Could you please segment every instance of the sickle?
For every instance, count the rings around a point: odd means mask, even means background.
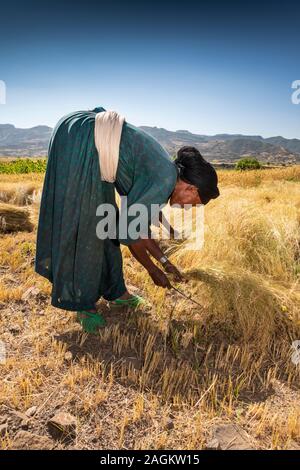
[[[172,285],[171,284],[171,288],[178,292],[179,294],[188,300],[194,303],[202,308],[203,308],[203,306],[192,298],[191,296],[188,296],[177,288]]]

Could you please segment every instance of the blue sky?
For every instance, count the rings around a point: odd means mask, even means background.
[[[98,106],[116,110],[124,114],[130,123],[162,127],[172,130],[185,129],[201,134],[230,133],[259,134],[265,136],[281,135],[300,138],[300,105],[293,105],[291,99],[293,80],[300,80],[300,2],[243,1],[203,2],[139,1],[108,2],[86,0],[79,3],[75,1],[53,2],[25,1],[6,2],[1,8],[0,43],[0,80],[5,81],[7,88],[6,105],[0,105],[0,123],[12,123],[19,127],[29,127],[40,124],[54,125],[61,116],[73,110],[88,109]]]

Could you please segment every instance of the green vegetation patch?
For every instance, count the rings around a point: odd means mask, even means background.
[[[261,169],[262,167],[260,163],[256,158],[251,158],[247,157],[240,160],[236,163],[235,169],[240,170],[254,170]]]
[[[26,158],[28,159],[21,159],[5,162],[0,162],[0,174],[16,174],[37,173],[43,173],[46,171],[47,159],[32,159]]]

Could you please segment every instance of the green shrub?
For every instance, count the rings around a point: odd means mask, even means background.
[[[24,159],[20,158],[20,159],[12,161],[6,162],[0,162],[0,174],[14,174],[35,173],[43,173],[46,171],[47,159],[28,159],[30,158]]]
[[[261,169],[262,167],[259,161],[255,158],[252,158],[248,157],[240,160],[236,163],[235,168],[237,170],[248,170]]]

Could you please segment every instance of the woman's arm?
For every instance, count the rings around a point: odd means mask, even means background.
[[[177,232],[169,222],[164,215],[162,211],[160,211],[159,214],[159,220],[160,224],[161,224],[168,230],[169,230],[170,235],[171,239],[172,239],[176,238],[177,234]]]
[[[154,239],[148,238],[144,238],[129,246],[131,252],[136,259],[145,267],[155,283],[155,284],[160,285],[163,287],[170,287],[170,282],[166,283],[167,278],[163,272],[154,264],[148,254],[148,252],[157,260],[160,262],[162,258],[165,258],[164,254]],[[176,281],[181,281],[183,280],[182,276],[175,266],[167,259],[163,262],[163,266],[166,272],[173,274]]]
[[[178,270],[166,257],[155,240],[151,238],[146,238],[148,239],[143,239],[144,245],[145,247],[154,258],[162,264],[165,271],[173,275],[176,281],[183,281],[183,278],[181,274]],[[161,258],[165,258],[165,261],[162,262]]]
[[[171,285],[167,277],[152,261],[147,252],[146,244],[145,239],[141,239],[129,246],[130,251],[140,264],[142,264],[148,272],[150,276],[155,284],[161,287],[167,288],[171,288]]]

